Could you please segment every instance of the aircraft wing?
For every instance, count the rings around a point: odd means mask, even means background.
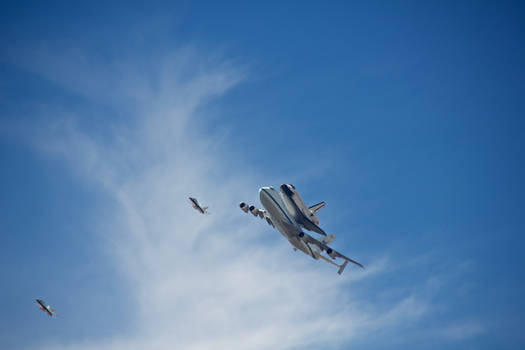
[[[333,259],[337,258],[338,257],[355,264],[361,267],[362,268],[364,268],[364,266],[358,262],[354,260],[347,257],[331,248],[329,246],[322,242],[314,238],[307,234],[303,234],[305,235],[301,238],[306,242],[318,246],[321,250],[326,251],[329,256]]]
[[[38,304],[41,310],[46,313],[50,316],[53,316],[55,311],[55,309],[50,309],[52,308],[43,301],[44,300],[36,299],[36,301]]]
[[[259,213],[261,213],[257,216],[261,217],[260,215],[262,214],[263,217],[270,226],[275,227],[270,217],[266,212],[267,211],[259,209]]]
[[[311,231],[316,232],[324,236],[326,236],[326,234],[323,229],[322,229],[317,225],[311,221],[308,217],[304,216],[304,214],[300,214],[303,215],[304,219],[302,222],[303,223],[305,228]]]
[[[253,206],[248,206],[243,202],[239,205],[241,209],[241,210],[245,212],[246,213],[250,212],[253,215],[262,219],[265,219],[268,224],[273,227],[275,227],[275,226],[270,217],[266,212],[265,210],[256,208]]]

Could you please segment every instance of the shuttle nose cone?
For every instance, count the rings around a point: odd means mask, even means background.
[[[282,184],[280,187],[281,192],[287,195],[287,196],[291,196],[293,195],[293,191],[290,188],[291,185],[286,184]]]

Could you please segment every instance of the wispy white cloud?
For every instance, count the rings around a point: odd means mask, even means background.
[[[455,341],[467,339],[476,336],[485,332],[485,326],[478,320],[466,320],[468,321],[457,322],[455,321],[454,323],[436,331],[434,335],[440,338],[443,338],[450,341]]]
[[[137,108],[133,115],[118,123],[108,122],[111,127],[106,138],[81,129],[72,109],[59,118],[53,117],[51,126],[36,133],[34,139],[41,151],[63,158],[83,178],[102,188],[115,202],[113,220],[104,223],[100,229],[104,234],[104,245],[114,253],[114,263],[129,282],[129,292],[136,303],[136,332],[107,340],[93,340],[70,344],[53,344],[50,348],[85,349],[262,349],[273,348],[286,349],[312,347],[322,343],[324,348],[339,345],[377,329],[394,329],[408,320],[416,321],[429,311],[428,301],[423,296],[411,295],[399,299],[387,306],[374,306],[371,301],[357,299],[352,286],[385,273],[388,259],[373,260],[366,270],[357,272],[349,270],[341,277],[329,266],[298,256],[283,239],[263,240],[267,236],[281,237],[262,222],[246,216],[236,206],[242,200],[255,202],[257,186],[264,183],[264,176],[253,169],[247,169],[230,155],[231,145],[212,133],[204,132],[198,111],[211,101],[242,81],[246,72],[220,60],[206,61],[196,51],[184,49],[166,56],[159,65],[136,65],[124,62],[108,64],[95,63],[80,52],[56,58],[44,57],[34,71],[95,102],[110,103],[116,110],[130,101]],[[192,194],[211,208],[212,215],[202,216],[192,210],[186,198]]]

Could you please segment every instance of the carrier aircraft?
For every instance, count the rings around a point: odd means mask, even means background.
[[[291,243],[295,250],[299,250],[316,260],[320,259],[338,267],[338,273],[341,274],[349,262],[364,268],[360,263],[347,257],[328,246],[335,238],[334,234],[327,235],[318,225],[319,221],[315,214],[320,209],[325,206],[324,202],[315,205],[307,208],[297,191],[293,185],[280,185],[281,193],[277,192],[273,187],[263,187],[259,189],[259,195],[261,203],[265,209],[259,209],[252,205],[248,206],[245,202],[240,203],[240,208],[245,212],[266,220],[268,224],[275,228]],[[323,235],[319,240],[304,232],[303,228]],[[345,261],[341,264],[335,262],[336,258],[340,258]]]

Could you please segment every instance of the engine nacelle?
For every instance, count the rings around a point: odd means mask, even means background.
[[[335,253],[333,250],[334,249],[328,248],[326,251],[327,254],[333,259],[335,259],[336,258]]]
[[[239,206],[241,209],[242,210],[246,213],[248,212],[249,208],[246,204],[247,203],[241,202],[239,205]]]
[[[255,217],[259,216],[259,211],[260,213],[259,209],[255,208],[254,206],[250,206],[250,213],[255,216],[257,216]]]

